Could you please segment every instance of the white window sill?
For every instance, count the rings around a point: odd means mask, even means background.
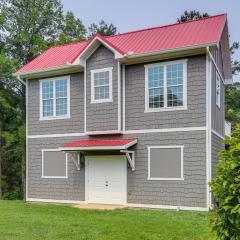
[[[182,181],[185,179],[183,178],[148,178],[148,180],[149,180],[153,181],[151,180],[156,181],[162,180],[166,181],[170,180],[171,181]]]
[[[67,116],[63,116],[51,117],[40,117],[39,119],[40,121],[51,120],[57,120],[66,119],[70,119],[70,117],[68,114]]]
[[[145,109],[144,113],[160,112],[173,111],[183,110],[187,110],[187,107],[175,107],[171,108],[173,107],[170,107],[166,108],[151,108]]]
[[[101,100],[93,100],[90,102],[91,104],[100,103],[106,103],[113,102],[113,100],[111,99],[103,99]]]
[[[48,179],[68,179],[68,176],[41,176],[41,178]]]

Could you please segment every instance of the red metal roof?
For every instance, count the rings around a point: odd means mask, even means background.
[[[123,147],[128,145],[132,143],[135,144],[137,140],[136,138],[128,138],[124,139],[101,139],[87,140],[73,141],[75,142],[66,143],[61,146],[61,148],[69,148],[82,147],[86,148],[90,147],[111,147],[116,146]]]
[[[226,14],[219,14],[221,15],[212,16],[207,18],[169,25],[158,27],[145,29],[116,35],[108,37],[99,36],[99,33],[89,41],[71,44],[52,47],[41,55],[17,71],[17,73],[22,73],[32,71],[58,67],[67,63],[73,63],[74,61],[95,37],[99,37],[109,45],[118,51],[122,54],[126,54],[130,52],[133,54],[138,54],[151,53],[185,47],[192,47],[200,45],[218,43],[220,39],[226,20]]]

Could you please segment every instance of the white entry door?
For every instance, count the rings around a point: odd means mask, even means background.
[[[126,204],[126,190],[127,166],[126,157],[121,155],[114,155],[112,156],[88,156],[86,164],[87,178],[87,199],[89,203],[122,204]]]

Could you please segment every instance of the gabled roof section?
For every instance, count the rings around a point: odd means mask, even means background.
[[[30,73],[34,71],[39,71],[58,68],[67,64],[73,66],[82,62],[78,59],[84,59],[96,49],[101,44],[102,44],[110,49],[115,53],[115,58],[121,59],[123,56],[125,59],[137,57],[143,55],[160,54],[169,51],[175,51],[183,49],[188,49],[207,46],[218,45],[221,38],[224,27],[226,23],[226,14],[219,14],[221,15],[212,16],[207,18],[169,25],[145,29],[116,35],[108,37],[104,37],[98,34],[88,41],[77,43],[52,47],[41,55],[29,63],[18,70],[16,74]]]

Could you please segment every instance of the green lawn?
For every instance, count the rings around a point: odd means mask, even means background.
[[[133,240],[137,239],[142,240],[188,240],[213,239],[210,232],[209,221],[210,213],[179,211],[181,212],[162,210],[131,210],[127,209],[115,210],[87,210],[77,209],[70,206],[62,205],[32,204],[15,201],[0,201],[0,240],[22,239],[27,240],[31,239],[52,240],[58,239],[65,240],[79,239],[88,240],[110,240],[115,239],[120,240],[124,240],[128,239]]]

